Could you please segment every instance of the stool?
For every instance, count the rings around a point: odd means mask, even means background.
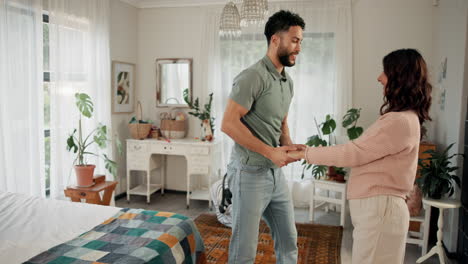
[[[428,198],[423,198],[422,202],[426,205],[435,207],[439,209],[438,226],[437,237],[437,242],[435,246],[425,255],[419,258],[415,263],[421,263],[426,260],[430,257],[435,254],[439,254],[439,260],[441,264],[445,264],[447,259],[443,247],[442,242],[443,232],[442,234],[443,224],[443,215],[444,209],[448,209],[453,208],[455,209],[460,207],[461,205],[460,201],[455,200],[446,198],[437,200]]]
[[[69,197],[74,202],[81,202],[81,199],[85,199],[85,203],[104,205],[110,205],[110,201],[114,190],[118,182],[116,181],[105,181],[105,176],[101,176],[94,179],[95,185],[88,187],[69,186],[64,190],[65,196]],[[101,200],[100,191],[105,191]]]
[[[312,180],[312,193],[310,198],[309,215],[309,221],[313,222],[314,219],[315,201],[321,201],[334,204],[341,205],[340,225],[344,227],[345,223],[346,205],[346,189],[347,183],[342,183],[329,180]],[[329,191],[333,191],[341,194],[341,197],[338,199],[329,197],[328,194]],[[322,190],[327,190],[327,196],[322,196],[316,191],[316,187]]]

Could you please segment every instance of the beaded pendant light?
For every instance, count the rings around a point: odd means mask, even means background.
[[[241,11],[241,26],[246,27],[251,24],[255,25],[259,25],[264,23],[266,19],[268,12],[268,0],[243,0]]]
[[[220,23],[220,29],[219,34],[223,37],[239,37],[241,34],[240,19],[240,15],[238,10],[234,2],[230,1],[226,5],[223,9],[221,16]]]

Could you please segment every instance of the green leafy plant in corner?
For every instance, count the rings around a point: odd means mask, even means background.
[[[317,126],[318,135],[310,136],[305,144],[312,147],[326,146],[330,146],[336,144],[336,138],[334,132],[337,126],[335,120],[328,114],[325,119],[326,120]],[[349,140],[353,140],[359,137],[363,132],[363,128],[358,126],[357,127],[357,122],[360,117],[360,113],[361,109],[351,108],[346,113],[343,117],[342,123],[342,127],[346,129]],[[301,178],[304,178],[305,171],[312,168],[312,174],[314,178],[318,179],[326,175],[328,166],[322,165],[318,165],[308,164],[305,161],[301,164],[304,166]],[[337,174],[346,175],[344,168],[332,166],[335,170]]]
[[[199,102],[199,98],[197,98],[193,101],[189,99],[189,93],[188,89],[185,89],[183,93],[184,100],[188,105],[190,109],[195,110],[187,113],[200,119],[201,121],[205,120],[209,120],[211,129],[213,134],[214,134],[214,124],[215,118],[211,116],[211,110],[213,97],[213,93],[209,94],[209,102],[202,107],[201,107]]]
[[[440,152],[430,150],[423,152],[431,155],[427,158],[418,160],[418,165],[419,163],[421,177],[416,180],[416,182],[424,195],[435,199],[439,199],[448,193],[450,197],[454,192],[454,182],[460,187],[460,179],[455,173],[458,168],[457,166],[452,166],[451,159],[454,157],[459,155],[463,157],[465,156],[462,154],[453,154],[449,156],[449,151],[454,144],[452,142],[444,151]]]
[[[91,98],[85,93],[75,93],[76,105],[80,112],[80,117],[78,123],[78,129],[75,128],[68,138],[67,141],[67,150],[76,154],[76,157],[73,162],[74,165],[87,165],[87,162],[85,158],[86,155],[90,155],[103,158],[105,162],[105,167],[114,177],[117,172],[117,163],[109,158],[105,153],[101,156],[87,150],[92,144],[97,144],[101,149],[105,149],[109,140],[107,135],[108,133],[106,125],[99,124],[98,127],[93,130],[86,136],[83,135],[82,128],[82,117],[91,118],[94,108]],[[122,154],[122,145],[119,139],[116,136],[116,143],[119,154]]]

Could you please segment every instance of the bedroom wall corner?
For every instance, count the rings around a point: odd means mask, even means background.
[[[110,50],[111,60],[136,64],[136,70],[137,76],[139,70],[137,56],[137,34],[138,8],[120,1],[110,1],[111,18],[110,25]],[[118,155],[116,150],[114,153],[114,157],[119,166],[116,178],[118,182],[115,192],[116,195],[123,193],[126,189],[126,147],[125,140],[130,137],[127,125],[131,117],[135,115],[135,112],[131,113],[117,114],[112,114],[112,126],[113,132],[118,134],[123,146],[124,155]],[[135,86],[137,97],[140,92],[138,78],[135,78]],[[136,99],[135,101],[135,108],[136,106]]]

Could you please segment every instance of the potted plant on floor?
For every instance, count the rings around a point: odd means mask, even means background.
[[[322,146],[330,146],[336,144],[336,137],[334,134],[336,127],[336,121],[329,115],[327,115],[325,121],[319,125],[317,127],[318,134],[308,138],[306,145],[315,147]],[[307,164],[305,161],[302,163],[303,167],[302,178],[304,178],[305,170],[312,168],[312,174],[314,178],[318,179],[328,175],[330,178],[339,182],[345,182],[344,177],[346,173],[345,169],[341,167]],[[343,117],[342,127],[346,129],[349,140],[353,140],[359,137],[363,132],[363,128],[358,126],[357,127],[357,122],[360,117],[360,113],[361,109],[350,108]],[[323,137],[328,136],[328,141]]]
[[[423,159],[419,159],[418,162],[421,169],[420,170],[421,177],[416,180],[416,182],[420,188],[424,196],[434,199],[440,199],[446,195],[451,196],[454,191],[454,183],[460,187],[460,179],[455,173],[458,168],[457,166],[452,166],[451,161],[452,158],[459,155],[464,156],[463,154],[453,154],[449,156],[448,152],[455,143],[451,143],[443,152],[438,152],[431,149],[424,152],[430,155],[429,157]]]
[[[107,126],[100,124],[86,136],[83,135],[82,126],[82,117],[91,118],[93,111],[93,104],[90,97],[84,93],[75,93],[76,105],[80,112],[80,117],[78,123],[78,129],[75,128],[68,138],[67,141],[67,150],[77,154],[73,162],[77,179],[77,185],[81,187],[88,187],[94,185],[93,178],[95,165],[89,164],[85,158],[86,155],[90,155],[103,158],[105,163],[105,168],[115,177],[117,170],[117,163],[109,158],[105,153],[101,156],[89,151],[88,148],[95,143],[102,149],[106,149],[108,140],[107,133]],[[117,149],[120,154],[122,153],[122,147],[120,141],[116,138]]]

